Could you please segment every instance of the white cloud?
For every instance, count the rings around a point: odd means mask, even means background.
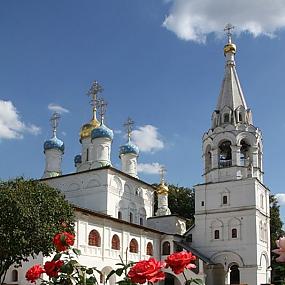
[[[169,14],[163,22],[163,26],[172,31],[181,39],[186,40],[190,40],[201,43],[205,43],[208,34],[213,33],[220,36],[227,22],[233,24],[236,28],[236,32],[249,32],[255,37],[261,35],[272,37],[277,30],[285,27],[285,9],[284,0],[240,0],[236,1],[222,0],[171,0],[172,4]]]
[[[8,101],[0,100],[0,139],[22,139],[24,133],[30,133],[34,135],[36,135],[40,133],[40,128],[32,124],[25,124],[21,119],[16,108],[11,101]]]
[[[152,174],[159,174],[160,169],[163,166],[156,162],[153,163],[138,163],[137,168],[137,169],[139,173]]]
[[[281,206],[285,206],[285,194],[281,193],[275,195],[278,201]]]
[[[132,138],[135,144],[139,147],[140,151],[145,152],[154,152],[160,150],[164,148],[164,142],[159,138],[159,134],[156,127],[155,127],[151,125],[146,125],[141,127],[140,127],[132,132]]]
[[[52,103],[51,102],[48,106],[48,109],[51,111],[61,113],[59,114],[65,113],[69,113],[69,110],[59,105]]]

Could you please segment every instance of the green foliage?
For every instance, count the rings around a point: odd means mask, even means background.
[[[280,206],[277,199],[274,195],[270,194],[270,222],[271,244],[271,249],[275,249],[277,246],[276,247],[276,242],[279,238],[280,237],[285,235],[285,233],[283,229],[282,230],[283,223],[280,217]],[[271,263],[272,271],[272,279],[275,281],[280,280],[284,280],[285,276],[285,271],[281,269],[285,266],[280,267],[280,263],[275,262],[276,254],[272,253],[272,259]]]
[[[59,191],[43,183],[33,180],[25,180],[21,177],[14,180],[4,181],[0,181],[0,279],[0,285],[3,280],[8,269],[12,264],[16,264],[20,265],[22,261],[26,261],[29,256],[35,256],[41,252],[45,255],[49,255],[54,249],[52,241],[53,236],[58,232],[65,230],[73,231],[73,223],[74,217],[73,210],[64,197]]]

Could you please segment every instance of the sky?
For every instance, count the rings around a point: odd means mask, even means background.
[[[285,6],[283,0],[271,1],[270,8],[267,0],[236,1],[220,0],[150,0],[146,1],[130,0],[89,0],[81,1],[71,0],[29,1],[3,0],[0,5],[0,179],[4,180],[20,176],[28,178],[41,178],[45,164],[43,149],[43,142],[51,137],[50,116],[54,110],[62,113],[57,136],[65,142],[65,151],[62,167],[63,173],[75,172],[73,157],[81,151],[79,139],[80,127],[91,119],[91,107],[87,93],[93,81],[97,80],[104,88],[102,95],[108,104],[105,122],[115,133],[111,154],[113,166],[120,169],[119,148],[126,140],[123,124],[129,116],[135,121],[133,140],[140,146],[139,169],[140,178],[150,183],[159,182],[158,168],[163,164],[167,170],[166,179],[168,183],[188,187],[203,182],[202,135],[211,127],[211,115],[215,108],[224,72],[225,61],[222,49],[226,41],[223,29],[228,22],[235,26],[233,40],[237,46],[236,63],[240,80],[247,103],[253,113],[254,125],[262,130],[264,146],[264,182],[279,199],[283,219],[285,212],[285,198],[283,182],[285,154],[283,147],[285,136],[284,106],[285,102],[284,87]]]

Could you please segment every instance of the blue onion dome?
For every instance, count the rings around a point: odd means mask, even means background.
[[[108,139],[113,140],[114,134],[113,136],[113,131],[107,127],[103,124],[101,124],[100,127],[93,129],[91,133],[91,137],[92,139],[101,138],[110,138]]]
[[[79,155],[76,155],[74,158],[74,162],[75,164],[82,163],[82,157],[79,153]]]
[[[138,146],[137,146],[130,141],[129,140],[126,144],[121,146],[120,149],[119,156],[120,158],[122,154],[126,154],[131,153],[137,155],[139,155],[139,150]]]
[[[45,141],[44,144],[44,151],[51,149],[57,149],[63,152],[64,152],[64,145],[63,141],[62,141],[55,136],[50,139]]]

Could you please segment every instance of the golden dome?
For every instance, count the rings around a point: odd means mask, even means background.
[[[94,118],[88,123],[83,125],[80,132],[80,140],[90,137],[91,137],[91,134],[92,130],[100,126],[100,122],[95,118]]]
[[[232,43],[227,43],[224,47],[224,54],[229,53],[227,52],[232,52],[234,55],[236,52],[236,45]]]
[[[158,185],[156,190],[157,194],[162,194],[167,195],[169,191],[168,187],[166,187],[168,186],[163,183],[165,182],[163,182]]]

